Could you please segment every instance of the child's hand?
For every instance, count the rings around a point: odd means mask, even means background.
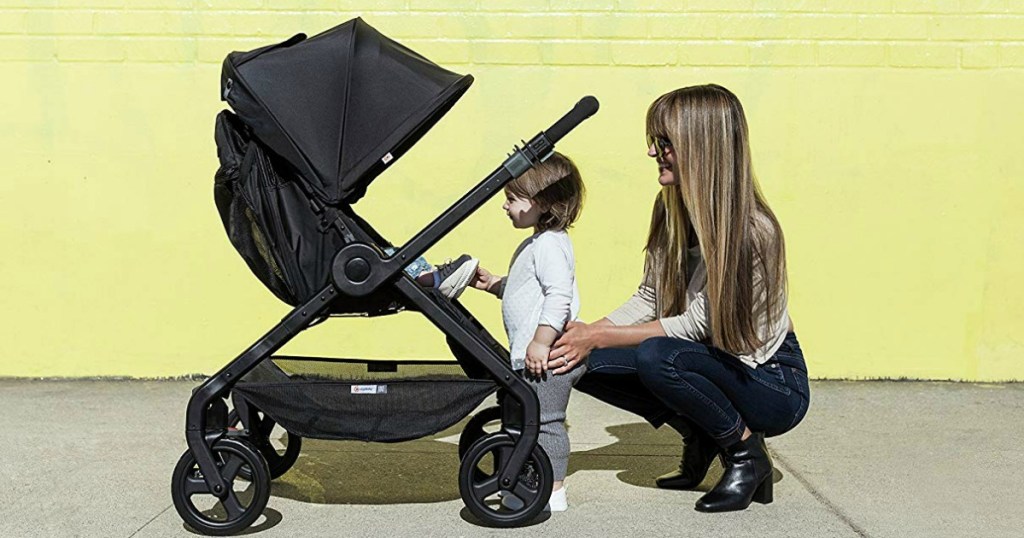
[[[536,377],[541,377],[547,369],[548,358],[550,351],[550,346],[549,346],[534,340],[527,347],[525,361],[527,370]]]
[[[476,273],[470,283],[474,288],[492,293],[496,293],[493,289],[499,282],[500,284],[501,277],[495,276],[483,267],[478,265]]]

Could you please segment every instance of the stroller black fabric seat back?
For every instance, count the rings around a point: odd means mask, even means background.
[[[185,524],[206,535],[241,533],[260,517],[270,497],[270,482],[299,462],[302,437],[392,442],[430,435],[457,423],[497,390],[497,405],[479,411],[464,427],[459,440],[459,491],[470,512],[486,525],[517,526],[533,520],[546,506],[553,482],[550,461],[538,443],[540,412],[536,392],[509,364],[509,353],[462,304],[416,282],[402,270],[516,178],[552,154],[555,143],[599,108],[595,98],[583,97],[569,113],[513,151],[496,169],[403,245],[393,246],[353,209],[373,179],[407,151],[452,107],[474,79],[446,70],[384,36],[358,18],[307,39],[304,33],[278,44],[228,55],[222,68],[221,96],[235,112],[223,111],[216,118],[215,137],[220,165],[215,177],[215,202],[230,240],[252,271],[278,298],[294,307],[281,321],[193,392],[186,409],[186,449],[172,473],[172,500]],[[334,314],[379,315],[418,311],[443,333],[455,360],[381,360],[275,356],[275,352],[298,334]],[[517,509],[496,508],[500,492],[513,494],[523,502]],[[483,427],[497,421],[501,429],[489,431]],[[283,454],[273,443],[287,440]]]

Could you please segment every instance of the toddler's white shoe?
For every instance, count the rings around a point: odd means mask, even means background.
[[[565,512],[568,508],[566,489],[564,486],[552,492],[548,505],[545,509],[551,512]]]
[[[440,264],[435,269],[435,285],[441,293],[450,299],[455,299],[459,297],[474,277],[480,260],[465,254],[455,260]]]

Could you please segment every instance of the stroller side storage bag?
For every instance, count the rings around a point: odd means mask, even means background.
[[[281,300],[293,306],[303,303],[321,289],[330,280],[333,257],[346,243],[341,233],[315,212],[293,169],[259,142],[235,114],[223,110],[217,117],[215,135],[220,166],[215,175],[214,195],[216,204],[230,241],[259,280]],[[332,313],[345,314],[380,315],[397,312],[405,306],[396,294],[386,288],[366,297],[356,298],[340,297],[332,303]]]

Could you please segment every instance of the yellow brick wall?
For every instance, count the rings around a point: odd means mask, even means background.
[[[356,16],[450,69],[474,74],[478,82],[440,124],[373,186],[357,208],[396,244],[406,240],[500,162],[512,145],[546,127],[582,95],[595,94],[603,110],[559,146],[578,161],[591,193],[575,235],[584,320],[597,319],[628,297],[640,277],[642,244],[657,171],[644,153],[643,111],[656,96],[675,87],[715,81],[733,89],[744,102],[750,124],[756,172],[787,233],[793,316],[814,377],[1024,380],[1024,242],[1024,160],[1020,156],[1024,85],[1024,2],[1013,0],[596,0],[386,0],[382,1],[156,0],[0,0],[0,147],[3,155],[0,185],[0,327],[0,376],[168,376],[217,370],[288,312],[251,275],[225,238],[212,201],[212,175],[217,165],[211,127],[217,111],[219,64],[227,52],[261,46],[303,30],[311,35]],[[414,313],[384,319],[331,321],[299,337],[285,352],[366,357],[445,357],[442,335]],[[436,261],[468,250],[500,272],[522,234],[510,229],[494,200],[428,254]],[[499,305],[489,297],[467,294],[465,302],[501,338]]]

